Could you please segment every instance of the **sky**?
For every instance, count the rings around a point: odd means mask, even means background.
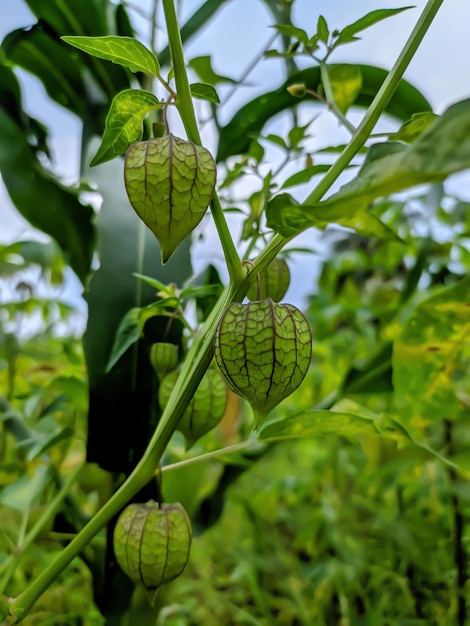
[[[470,2],[466,0],[445,0],[423,43],[411,63],[405,75],[429,100],[436,113],[441,113],[452,103],[470,96],[470,39],[468,32],[470,21]],[[187,59],[210,53],[215,71],[236,78],[242,76],[246,68],[273,35],[273,19],[261,0],[230,0],[200,36],[196,37],[185,49]],[[55,171],[68,183],[77,180],[79,165],[80,120],[48,99],[39,81],[19,70],[18,75],[22,86],[25,109],[49,127]],[[426,4],[425,0],[417,0],[412,8],[363,32],[361,40],[338,51],[330,61],[367,63],[385,68],[391,67]],[[292,22],[310,33],[315,32],[318,12],[325,17],[331,29],[343,27],[370,11],[380,8],[400,8],[408,4],[394,0],[295,0]],[[220,110],[222,122],[226,122],[242,104],[262,92],[278,86],[280,67],[276,62],[262,60],[249,75],[246,86],[239,88],[234,96]],[[0,243],[30,238],[32,230],[12,206],[0,179]],[[0,0],[0,39],[13,29],[33,24],[35,20],[23,0]],[[315,126],[315,132],[329,141],[347,138],[327,113]],[[470,177],[466,173],[453,178],[451,182],[470,201]],[[201,4],[201,0],[180,0],[182,22]],[[143,41],[148,38],[148,24],[134,13],[136,25]],[[207,250],[194,246],[195,268],[206,262]],[[215,139],[208,125],[203,131],[203,142],[210,148],[215,148]],[[304,279],[296,278],[290,291],[297,294],[306,289]],[[157,29],[157,48],[165,43],[164,29]],[[299,247],[311,241],[308,231],[295,242]],[[151,6],[150,0],[134,1],[144,11]],[[76,297],[79,286],[74,283],[71,287],[72,299]],[[220,88],[222,102],[229,88]],[[163,14],[160,6],[158,18]],[[297,263],[306,263],[301,258]]]

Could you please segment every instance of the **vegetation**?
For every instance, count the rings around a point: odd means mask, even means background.
[[[392,69],[348,63],[348,48],[363,31],[408,9],[378,9],[347,25],[328,24],[322,15],[312,15],[312,28],[305,31],[293,21],[295,0],[260,0],[271,13],[276,37],[262,56],[284,69],[277,88],[244,103],[227,123],[219,115],[227,84],[238,90],[242,82],[216,73],[217,58],[187,58],[187,46],[224,7],[224,0],[207,0],[181,25],[172,0],[154,1],[148,39],[136,30],[141,8],[128,2],[25,0],[38,22],[8,34],[0,52],[0,172],[12,202],[31,225],[48,236],[47,242],[19,241],[0,247],[0,266],[5,287],[0,308],[0,564],[1,618],[5,624],[98,626],[230,624],[464,626],[468,621],[468,492],[470,435],[469,204],[448,191],[447,177],[470,167],[470,100],[455,103],[438,117],[420,91],[402,77],[443,2],[429,0]],[[80,183],[69,187],[56,176],[47,129],[23,109],[18,67],[39,77],[50,99],[75,114],[83,122]],[[289,304],[289,264],[308,255],[319,265],[319,277],[301,311]],[[83,337],[73,307],[61,300],[71,269],[82,283],[89,312]],[[327,111],[348,134],[344,145],[318,145],[316,119]],[[225,264],[219,268],[207,258],[203,271],[193,274],[191,250],[202,240],[208,250],[216,235]],[[295,246],[295,238],[308,229],[326,252]],[[156,46],[156,17],[162,7],[169,46]]]

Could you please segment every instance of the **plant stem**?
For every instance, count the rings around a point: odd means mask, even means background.
[[[174,0],[163,0],[163,5],[168,35],[169,45],[175,77],[177,96],[176,105],[180,114],[189,140],[198,145],[202,145],[193,105],[191,93],[185,65],[181,36],[174,4]],[[211,204],[211,211],[218,233],[223,250],[228,271],[232,280],[241,281],[244,277],[244,272],[224,215],[217,193],[215,191]]]
[[[183,368],[147,449],[135,469],[119,489],[63,551],[31,584],[27,589],[11,602],[11,610],[18,623],[23,619],[36,601],[75,557],[79,555],[96,534],[126,505],[128,501],[154,477],[155,470],[181,415],[197,388],[210,362],[213,352],[213,339],[218,321],[225,310],[237,295],[238,287],[231,283],[225,288],[203,327],[199,338],[195,340],[185,360]]]

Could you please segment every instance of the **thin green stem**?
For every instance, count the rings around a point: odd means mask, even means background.
[[[213,460],[223,460],[226,456],[243,450],[259,447],[266,442],[259,440],[249,440],[235,444],[193,457],[176,462],[162,467],[160,471],[164,474],[183,467],[212,459]]]
[[[326,100],[329,108],[345,128],[352,134],[356,133],[356,129],[354,126],[339,109],[334,98],[327,65],[325,62],[321,61],[320,66],[321,77]]]
[[[187,75],[179,26],[174,4],[174,0],[163,0],[163,6],[168,34],[169,45],[175,77],[177,95],[176,104],[189,139],[198,145],[202,145],[193,105],[189,83]],[[229,274],[232,280],[239,281],[244,277],[243,269],[227,224],[217,193],[214,194],[211,206],[211,212],[218,232]]]

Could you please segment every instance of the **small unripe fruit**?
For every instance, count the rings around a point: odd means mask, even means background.
[[[185,437],[186,449],[190,448],[198,439],[215,427],[224,415],[227,403],[227,388],[221,374],[215,369],[209,369],[205,374],[200,383],[185,412],[178,423],[177,428]],[[166,406],[180,372],[174,371],[165,378],[159,388],[159,401],[162,408]]]
[[[270,297],[274,302],[279,302],[284,296],[290,284],[290,273],[288,265],[284,258],[280,257],[276,257],[253,281],[247,293],[247,297],[251,300],[263,300]]]
[[[150,351],[150,361],[160,381],[170,372],[176,368],[178,363],[178,346],[171,343],[160,342],[152,344]]]
[[[183,572],[189,558],[192,534],[190,521],[181,503],[157,503],[152,500],[145,504],[130,504],[122,512],[117,521],[114,531],[114,552],[118,563],[124,572],[134,581],[142,583],[148,591],[155,591],[159,586],[176,578]]]
[[[312,346],[312,338],[309,325],[303,314],[291,304],[276,304],[270,298],[245,304],[233,303],[227,308],[217,327],[215,338],[215,359],[228,385],[234,392],[248,400],[254,410],[256,430],[272,409],[299,387],[308,370],[311,358]]]

